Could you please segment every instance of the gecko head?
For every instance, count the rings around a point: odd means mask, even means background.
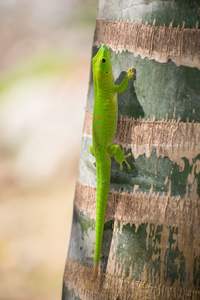
[[[110,74],[112,75],[112,68],[110,60],[110,55],[106,45],[104,44],[102,44],[97,53],[93,58],[92,61],[93,69],[93,73],[94,73],[98,76],[104,76]]]

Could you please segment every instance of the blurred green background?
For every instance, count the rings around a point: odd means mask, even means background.
[[[98,0],[36,0],[32,1],[24,0],[1,0],[0,5],[0,296],[0,300],[37,299],[47,300],[61,299],[62,285],[62,280],[70,235],[75,184],[77,175],[83,125],[89,78],[92,42],[97,12]]]

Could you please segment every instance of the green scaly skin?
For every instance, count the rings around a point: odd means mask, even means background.
[[[125,159],[130,155],[124,155],[124,154],[119,145],[112,144],[115,136],[117,125],[118,112],[117,93],[122,93],[126,90],[130,78],[134,77],[134,68],[130,68],[127,73],[125,78],[120,85],[115,85],[109,53],[107,47],[103,44],[96,55],[92,58],[93,70],[93,75],[95,98],[93,116],[93,135],[92,133],[93,140],[93,144],[90,148],[90,151],[96,160],[97,182],[96,214],[96,229],[95,246],[94,269],[94,273],[92,281],[96,280],[98,272],[98,266],[100,259],[101,248],[103,235],[105,214],[110,183],[111,169],[111,161],[110,157],[114,156],[116,161],[120,164],[120,170],[123,170],[122,163],[125,162],[130,170],[131,167]]]

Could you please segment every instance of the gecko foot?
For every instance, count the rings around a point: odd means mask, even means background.
[[[127,71],[127,75],[129,79],[133,77],[134,75],[134,67],[133,67],[129,68],[129,70]]]
[[[124,155],[124,150],[122,150],[121,154],[122,152],[122,161],[120,163],[120,171],[124,170],[123,169],[123,167],[122,163],[125,162],[129,170],[131,169],[131,167],[127,161],[126,158],[130,157],[131,155],[131,153],[129,153],[126,155]]]

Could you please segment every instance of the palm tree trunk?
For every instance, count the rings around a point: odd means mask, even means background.
[[[95,231],[96,179],[93,158],[89,153],[89,148],[92,143],[91,134],[93,103],[94,98],[92,76],[91,77],[86,110],[79,170],[75,195],[73,225],[63,284],[63,300],[72,299],[163,299],[200,299],[200,129],[200,33],[198,20],[200,5],[199,1],[130,1],[99,0],[99,8],[94,37],[92,56],[96,53],[99,45],[105,43],[109,48],[114,75],[117,83],[122,81],[128,68],[134,66],[137,74],[124,94],[118,95],[119,109],[118,127],[115,141],[133,155],[128,160],[132,167],[131,171],[126,168],[121,173],[116,162],[112,161],[111,182],[106,214],[102,249],[100,274],[96,282],[91,283],[94,252]]]

